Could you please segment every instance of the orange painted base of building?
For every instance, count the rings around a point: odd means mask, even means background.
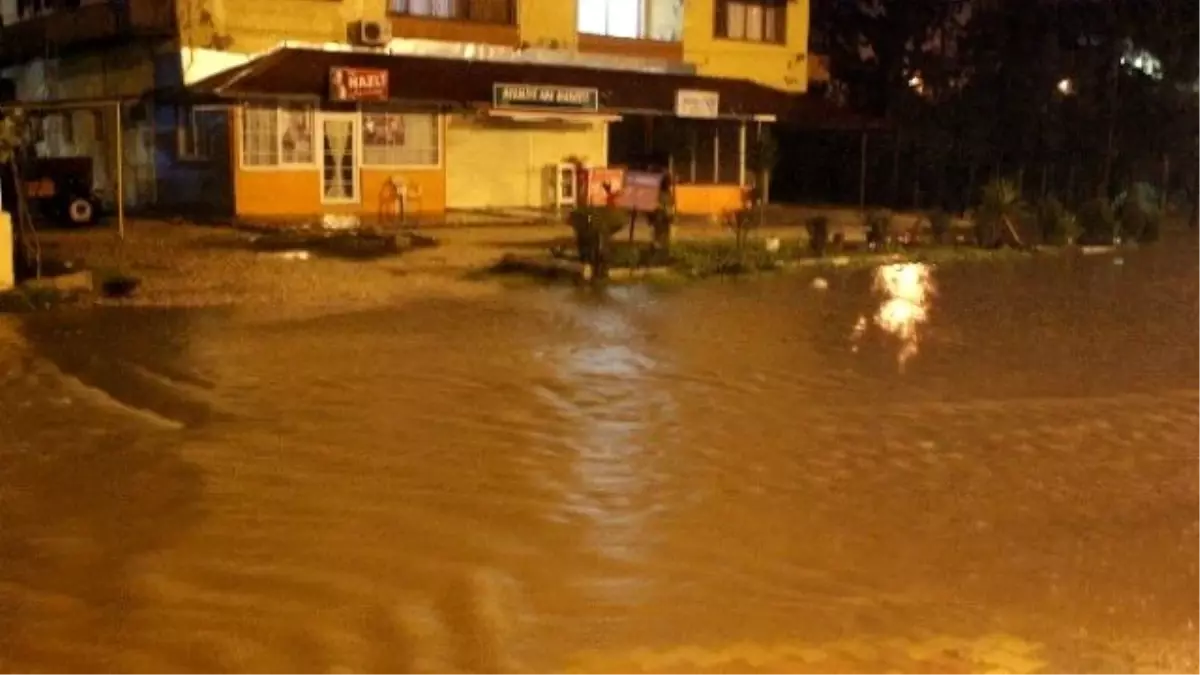
[[[676,212],[682,215],[697,216],[718,216],[723,213],[736,210],[742,208],[742,197],[743,187],[736,185],[677,185],[675,188]]]
[[[234,186],[236,215],[243,218],[289,218],[322,214],[354,214],[365,220],[397,216],[397,197],[394,180],[403,179],[408,187],[407,215],[424,216],[439,214],[445,212],[445,178],[443,169],[415,170],[391,170],[361,168],[359,182],[359,197],[355,203],[324,203],[321,197],[322,177],[319,169],[271,170],[241,169],[236,173]]]

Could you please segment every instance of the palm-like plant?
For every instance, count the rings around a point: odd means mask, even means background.
[[[20,167],[21,153],[27,142],[29,128],[27,118],[19,111],[5,112],[0,119],[0,166],[6,166],[11,174],[16,192],[13,198],[17,208],[14,217],[14,239],[18,249],[24,257],[23,263],[26,268],[32,267],[35,277],[41,277],[41,248],[24,193],[24,182],[21,176]]]
[[[1025,246],[1018,232],[1018,225],[1026,215],[1026,205],[1021,196],[1019,188],[1011,181],[1004,179],[997,179],[988,183],[983,190],[981,202],[976,212],[974,220],[977,240],[982,247],[993,247],[1008,242],[1020,247]]]

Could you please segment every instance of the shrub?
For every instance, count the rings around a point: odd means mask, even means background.
[[[593,267],[595,278],[603,279],[607,272],[611,236],[627,226],[625,211],[610,207],[580,207],[572,211],[568,221],[574,231],[580,261]]]
[[[1007,243],[1023,245],[1018,230],[1025,217],[1025,206],[1018,187],[1012,182],[1004,179],[997,179],[989,182],[983,189],[981,202],[974,214],[973,223],[977,244],[986,248],[993,248]]]
[[[999,226],[997,222],[991,218],[976,212],[972,220],[972,229],[975,243],[979,246],[985,248],[993,248],[1002,244]]]
[[[1112,208],[1108,200],[1098,197],[1090,200],[1081,205],[1078,214],[1078,224],[1081,230],[1080,237],[1080,242],[1095,245],[1112,243],[1117,226],[1117,221]]]
[[[868,246],[872,248],[881,248],[886,246],[887,241],[891,228],[893,217],[892,213],[888,210],[880,209],[868,213],[865,218],[866,238]]]
[[[1048,244],[1063,245],[1072,243],[1078,236],[1078,227],[1076,217],[1065,208],[1059,200],[1052,196],[1041,199],[1036,210],[1036,221],[1042,242]]]
[[[607,263],[610,268],[635,268],[654,263],[654,252],[637,245],[614,239],[610,241],[607,251]]]
[[[1140,243],[1149,243],[1157,241],[1159,238],[1162,221],[1162,216],[1161,212],[1158,212],[1148,217],[1137,239]]]
[[[1123,239],[1145,242],[1157,241],[1162,215],[1157,190],[1145,183],[1136,183],[1128,190],[1120,195],[1116,201],[1116,216],[1119,233]]]
[[[822,215],[815,215],[808,218],[805,224],[808,236],[808,244],[810,252],[818,256],[823,256],[829,244],[829,217]]]
[[[756,244],[739,247],[736,242],[724,241],[715,242],[680,242],[672,249],[672,265],[680,271],[695,277],[704,277],[714,275],[734,275],[777,268],[780,255],[769,251],[764,247]]]
[[[745,247],[753,230],[757,227],[758,221],[757,212],[750,208],[742,208],[725,214],[725,225],[734,230],[735,236],[735,244],[738,249]]]
[[[940,208],[932,211],[928,214],[928,220],[930,228],[932,242],[936,244],[941,244],[945,242],[951,226],[952,220],[950,214]]]
[[[845,236],[843,232],[840,231],[833,234],[830,241],[830,249],[835,252],[841,252],[845,246]]]
[[[100,276],[99,286],[102,294],[109,298],[122,298],[131,296],[141,284],[139,279],[130,275],[116,271],[104,271]]]
[[[1068,211],[1065,216],[1061,225],[1065,244],[1073,244],[1078,242],[1081,235],[1081,230],[1078,219],[1076,215]]]

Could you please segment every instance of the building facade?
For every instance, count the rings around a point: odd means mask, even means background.
[[[91,155],[98,189],[111,192],[115,167],[112,125],[122,124],[126,206],[207,211],[253,219],[288,218],[342,212],[381,217],[396,205],[410,213],[433,214],[448,210],[562,205],[564,164],[669,168],[677,180],[680,211],[711,214],[737,205],[757,133],[791,107],[807,87],[807,0],[424,0],[0,0],[0,62],[10,83],[8,95],[40,118],[38,151],[46,155]],[[119,119],[108,102],[122,101]]]

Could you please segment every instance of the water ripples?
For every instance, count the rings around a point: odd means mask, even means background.
[[[220,416],[191,415],[177,432],[152,432],[117,408],[75,402],[51,369],[0,394],[7,410],[25,411],[0,425],[0,669],[261,670],[555,670],[569,666],[575,652],[746,640],[831,639],[860,632],[1004,630],[1063,640],[1062,626],[1087,626],[1096,634],[1170,633],[1195,613],[1195,554],[1179,546],[1195,536],[1197,365],[1195,258],[1144,265],[1134,258],[1118,272],[1095,261],[1033,264],[1022,271],[932,270],[939,293],[912,292],[925,273],[896,269],[885,293],[920,307],[888,333],[852,338],[855,322],[887,306],[869,274],[838,277],[823,294],[796,277],[672,290],[620,289],[599,298],[570,289],[539,290],[473,303],[419,305],[289,324],[242,323],[230,317],[101,313],[68,326],[96,356],[82,358],[58,340],[63,326],[30,324],[25,342],[50,344],[37,358],[102,389],[117,367],[89,368],[91,358],[135,365],[154,386],[220,409]],[[1189,281],[1175,298],[1162,298],[1164,277]],[[190,410],[134,391],[131,403]],[[1131,606],[1153,596],[1153,619]]]

